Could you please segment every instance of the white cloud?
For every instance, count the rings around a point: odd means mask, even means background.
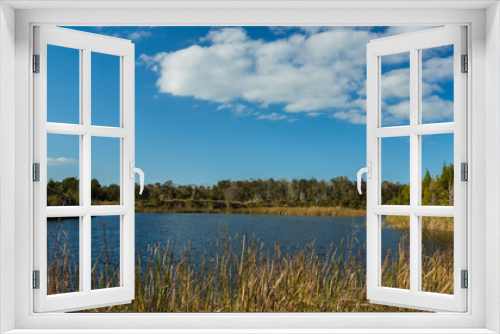
[[[134,42],[138,42],[152,37],[153,35],[151,30],[155,27],[148,27],[126,28],[120,28],[105,26],[97,26],[93,27],[96,33],[109,36],[126,39],[132,40]]]
[[[356,124],[366,124],[366,114],[357,109],[348,109],[350,110],[334,112],[333,116],[334,118],[348,121],[349,123]]]
[[[382,99],[399,98],[408,98],[410,94],[410,79],[409,68],[404,68],[400,69],[396,69],[388,72],[382,75],[381,82],[381,91]]]
[[[253,109],[248,107],[243,104],[239,103],[234,104],[232,103],[225,103],[227,104],[222,104],[217,107],[217,110],[228,110],[235,114],[236,115],[241,116],[245,116],[249,115],[253,113]]]
[[[77,163],[77,160],[70,158],[64,157],[52,158],[48,157],[47,160],[47,165],[52,166],[58,166],[62,165],[73,164]]]
[[[299,30],[308,34],[316,34],[320,32],[321,31],[326,31],[330,30],[335,29],[334,27],[318,26],[302,26],[298,27],[288,26],[270,26],[269,29],[276,35],[283,35],[287,33],[292,30]]]
[[[137,30],[128,34],[126,38],[131,40],[135,42],[137,42],[141,40],[149,38],[153,36],[152,32],[149,30]]]
[[[349,109],[334,112],[332,116],[337,119],[348,121],[349,123],[356,124],[366,124],[366,114],[365,110],[366,104],[366,99],[360,99],[352,102],[352,108],[347,108]]]
[[[226,28],[211,31],[203,40],[211,44],[207,46],[194,45],[178,51],[168,53],[164,52],[151,56],[141,55],[140,59],[159,74],[157,84],[160,92],[180,96],[188,96],[203,100],[226,104],[239,99],[251,103],[262,105],[281,104],[285,112],[297,113],[324,112],[330,113],[347,108],[352,108],[352,101],[358,99],[357,92],[364,91],[365,65],[365,44],[379,35],[368,31],[358,31],[348,28],[337,28],[332,30],[308,34],[296,34],[270,42],[250,39],[243,28]]]
[[[450,56],[445,58],[437,57],[430,58],[422,63],[422,116],[424,121],[429,122],[435,122],[450,118],[453,114],[453,101],[448,100],[444,100],[435,94],[445,92],[440,84],[442,84],[453,80],[453,57]],[[402,121],[409,119],[409,95],[410,93],[409,68],[400,68],[388,72],[383,75],[381,80],[382,90],[383,116],[383,123],[388,125],[395,124],[402,124]],[[386,101],[396,98],[396,102],[389,105]]]
[[[403,120],[408,120],[410,113],[410,104],[409,100],[404,100],[392,105],[385,105],[382,110],[383,120],[383,125],[387,125],[396,124],[400,125]]]
[[[309,117],[313,118],[318,117],[322,115],[322,113],[316,112],[308,112],[310,113],[305,114]]]
[[[242,42],[246,40],[247,36],[245,30],[238,28],[227,28],[219,30],[212,30],[207,34],[208,35],[200,40],[205,41],[209,41],[215,44],[233,44]]]
[[[438,83],[453,80],[454,76],[453,65],[453,55],[445,58],[437,57],[432,58],[422,63],[422,78],[425,82],[430,83]]]
[[[318,27],[306,27],[286,37],[270,41],[251,39],[243,28],[223,28],[210,31],[201,41],[202,45],[195,45],[173,52],[161,52],[151,56],[143,54],[139,58],[145,65],[158,73],[157,85],[160,93],[189,97],[221,104],[218,109],[228,109],[237,114],[252,114],[245,105],[262,106],[279,105],[285,113],[304,113],[312,117],[321,114],[360,125],[366,122],[365,112],[366,44],[371,40],[393,34],[424,29],[420,27],[390,27],[383,33],[347,27],[330,27],[326,29]],[[395,69],[383,75],[383,96],[404,100],[409,94],[409,70]],[[424,95],[428,96],[439,89],[438,82],[447,78],[450,74],[442,67],[447,61],[436,60],[424,63],[424,78],[428,73],[430,83],[424,82]],[[287,116],[277,113],[256,115],[258,119],[273,119]],[[390,110],[394,120],[401,116],[400,106],[394,103]],[[406,61],[406,57],[393,57],[391,64],[396,64]],[[273,27],[276,34],[282,34],[286,27]],[[239,100],[246,104],[235,103]]]
[[[282,114],[276,113],[270,113],[272,114],[261,115],[256,118],[259,120],[268,120],[273,121],[284,120],[288,118],[287,116]]]
[[[454,105],[453,101],[444,100],[435,95],[423,99],[422,104],[422,117],[423,121],[427,123],[432,122],[438,122],[444,120],[453,121]]]

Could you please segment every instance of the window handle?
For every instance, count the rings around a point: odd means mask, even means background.
[[[142,195],[144,188],[144,180],[145,176],[143,171],[139,168],[134,167],[134,163],[132,162],[129,163],[130,178],[133,179],[134,179],[135,173],[139,174],[140,178],[140,189],[139,194]]]
[[[360,169],[357,173],[357,188],[360,195],[362,194],[362,190],[361,187],[362,183],[362,179],[361,178],[363,173],[367,173],[367,178],[371,178],[371,162],[368,162],[368,166]]]

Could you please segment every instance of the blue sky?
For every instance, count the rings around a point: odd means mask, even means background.
[[[315,178],[328,180],[344,174],[353,180],[358,170],[366,164],[365,90],[366,70],[366,44],[369,40],[420,29],[400,27],[337,27],[72,27],[79,30],[131,39],[136,46],[136,165],[146,173],[146,183],[171,181],[175,183],[209,185],[223,179],[240,180],[254,178]],[[48,63],[48,121],[78,123],[78,51],[50,46]],[[450,69],[452,48],[445,47],[423,51],[423,104],[424,122],[452,121],[453,73]],[[92,54],[92,125],[118,126],[119,71],[117,56]],[[382,59],[383,125],[401,125],[408,123],[408,62],[403,54]],[[78,138],[62,135],[48,135],[48,177],[58,180],[78,174]],[[119,155],[117,140],[97,137],[92,143],[92,177],[97,178],[104,184],[117,183],[119,179]],[[406,137],[383,142],[383,176],[385,180],[409,182],[409,145]],[[434,175],[440,172],[443,161],[451,162],[453,157],[453,135],[438,135],[423,139],[423,163]]]

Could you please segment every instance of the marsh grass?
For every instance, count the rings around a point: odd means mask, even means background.
[[[285,206],[277,207],[255,207],[247,206],[242,203],[241,205],[227,205],[224,201],[221,205],[211,205],[211,203],[204,203],[198,206],[193,205],[175,206],[136,206],[136,212],[141,213],[198,213],[221,214],[240,214],[263,215],[307,216],[312,217],[361,217],[366,215],[366,210],[362,209],[356,209],[344,207],[322,207],[318,206],[304,207],[289,207]],[[176,201],[179,202],[184,202],[188,203],[188,201]],[[209,201],[197,201],[200,202],[211,202]]]
[[[189,246],[179,253],[174,244],[154,244],[137,251],[136,268],[136,298],[129,304],[89,310],[84,312],[403,312],[415,310],[372,304],[366,299],[365,247],[358,247],[356,253],[352,250],[354,240],[331,246],[325,255],[320,257],[313,244],[293,252],[283,252],[277,243],[272,254],[265,252],[262,244],[255,239],[248,240],[245,236],[227,237],[223,234],[215,239],[217,251],[212,254],[205,254],[199,259],[194,259]],[[453,270],[448,270],[454,261],[451,250],[443,250],[423,259],[423,270],[426,274],[423,291],[453,293]],[[409,269],[405,257],[409,255],[402,241],[397,257],[386,254],[383,263],[382,285],[409,288]],[[78,268],[70,263],[69,254],[65,252],[62,257],[53,258],[50,264],[48,285],[58,287],[57,293],[69,291],[67,281],[78,276]],[[96,259],[101,264],[100,270],[92,272],[92,279],[98,287],[106,287],[117,278],[116,267],[106,267],[106,262]]]
[[[454,232],[454,222],[453,218],[449,217],[423,217],[422,222],[422,229],[425,230],[439,232]],[[387,216],[382,223],[383,225],[387,225],[397,229],[409,229],[410,225],[410,221],[408,216]]]
[[[63,229],[59,219],[56,231],[53,235],[48,232],[48,237],[52,239],[53,247],[48,248],[47,257],[48,264],[47,281],[47,294],[49,295],[61,293],[74,292],[79,290],[79,269],[78,264],[70,250],[69,242],[67,242],[68,232]]]

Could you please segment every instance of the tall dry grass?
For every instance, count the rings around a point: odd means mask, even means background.
[[[141,213],[198,213],[221,214],[242,214],[265,215],[307,216],[316,217],[359,217],[366,216],[366,210],[362,209],[355,209],[343,207],[321,207],[317,206],[307,207],[244,207],[244,206],[235,208],[229,207],[225,208],[205,207],[178,207],[144,206],[136,206],[136,212]]]
[[[454,219],[450,217],[422,217],[422,228],[423,230],[439,232],[454,232]],[[383,222],[383,225],[388,225],[394,228],[401,229],[409,229],[410,225],[410,220],[408,216],[386,216]]]
[[[355,253],[351,243],[342,242],[336,247],[332,245],[325,256],[319,256],[312,244],[292,254],[283,253],[279,245],[275,245],[273,254],[267,254],[256,240],[243,238],[228,238],[221,236],[215,241],[218,251],[211,255],[205,255],[196,260],[188,247],[179,256],[174,250],[175,246],[170,244],[151,245],[138,254],[136,266],[136,295],[134,300],[129,304],[91,310],[85,312],[397,312],[414,310],[371,304],[366,298],[366,279],[364,266],[365,248],[360,246]],[[444,293],[453,293],[453,250],[442,250],[423,258],[423,290]],[[397,257],[387,253],[382,261],[383,274],[382,285],[409,289],[409,263],[406,242],[401,242]],[[61,265],[65,258],[55,260],[49,269],[49,284],[61,287],[57,292],[63,292],[69,286],[62,281],[72,276],[64,271],[77,272],[77,268]],[[93,278],[98,286],[105,286],[116,277],[114,271],[104,267],[99,274],[93,272]]]

